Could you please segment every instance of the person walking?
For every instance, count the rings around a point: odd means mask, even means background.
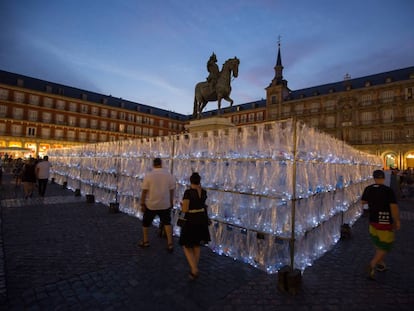
[[[44,156],[42,161],[38,162],[36,165],[36,175],[38,182],[38,191],[40,196],[44,198],[47,186],[47,184],[49,179],[51,163],[48,160],[48,156]]]
[[[25,199],[32,197],[34,188],[36,183],[36,175],[35,168],[36,164],[35,159],[31,157],[27,161],[24,165],[23,167],[22,174],[22,178],[21,178],[23,185],[25,197]]]
[[[173,244],[171,220],[171,210],[174,201],[175,185],[175,177],[162,167],[162,160],[156,157],[153,161],[153,170],[144,176],[142,187],[142,191],[140,203],[143,214],[143,239],[138,245],[143,248],[146,248],[150,246],[148,232],[149,228],[152,224],[153,219],[158,215],[162,224],[163,224],[167,239],[167,251],[171,254],[173,251]]]
[[[209,221],[205,203],[207,198],[207,191],[201,187],[201,178],[199,174],[195,172],[190,176],[190,188],[184,192],[182,204],[182,210],[185,214],[186,221],[181,230],[179,241],[179,243],[183,248],[184,253],[190,268],[189,277],[192,281],[199,277],[199,271],[198,266],[200,258],[200,245],[208,243],[211,240],[208,225],[209,227]]]
[[[385,176],[384,172],[381,170],[375,170],[373,173],[374,183],[364,189],[361,199],[363,205],[368,204],[369,220],[369,232],[375,248],[375,253],[368,267],[368,279],[375,279],[375,272],[377,271],[381,272],[387,269],[384,259],[391,249],[395,240],[395,231],[400,229],[400,222],[399,211],[395,194],[392,189],[384,184]]]

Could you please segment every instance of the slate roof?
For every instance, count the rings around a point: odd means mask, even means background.
[[[20,79],[24,81],[24,88],[36,91],[45,92],[47,85],[50,89],[50,94],[60,95],[71,98],[78,99],[82,99],[84,93],[87,101],[106,105],[140,112],[162,117],[183,121],[187,120],[188,116],[181,114],[158,108],[130,101],[124,99],[85,90],[56,83],[39,79],[18,74],[0,70],[0,83],[1,83],[13,86],[18,86],[18,80]],[[107,102],[104,104],[103,99]]]

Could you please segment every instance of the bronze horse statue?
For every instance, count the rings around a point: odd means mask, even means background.
[[[238,68],[241,61],[236,57],[228,59],[223,65],[222,69],[219,74],[216,84],[214,85],[206,81],[197,83],[195,89],[193,117],[199,119],[203,110],[209,101],[218,101],[218,114],[222,113],[221,112],[221,100],[224,99],[229,102],[231,108],[233,101],[229,96],[231,92],[231,88],[230,84],[232,74],[235,79],[238,75]]]

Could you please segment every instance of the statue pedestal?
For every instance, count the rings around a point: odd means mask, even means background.
[[[191,133],[193,132],[204,131],[222,129],[236,126],[227,118],[223,117],[212,117],[210,118],[202,119],[198,120],[190,121],[189,125],[186,126],[186,129]]]

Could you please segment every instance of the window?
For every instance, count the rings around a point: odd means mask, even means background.
[[[34,137],[36,134],[36,128],[32,127],[27,127],[26,130],[26,136]]]
[[[87,127],[87,119],[85,118],[80,118],[79,123],[80,127],[85,128]]]
[[[139,114],[136,118],[136,122],[138,123],[142,123],[142,116],[140,115]]]
[[[144,136],[148,136],[148,128],[145,128],[144,126],[143,130],[143,134]]]
[[[0,123],[0,134],[4,135],[6,130],[6,124],[4,123]]]
[[[65,101],[61,100],[57,100],[56,103],[56,108],[60,110],[65,110],[65,103],[66,105]]]
[[[119,124],[119,132],[124,133],[125,131],[125,124]]]
[[[370,94],[363,94],[361,97],[360,101],[362,106],[366,106],[371,104],[372,102],[372,95]]]
[[[69,104],[69,110],[72,112],[77,112],[77,103],[71,102]]]
[[[135,134],[137,135],[141,135],[142,130],[141,127],[137,126],[135,128]]]
[[[101,109],[101,117],[107,117],[108,115],[108,110],[106,109]]]
[[[22,119],[23,117],[23,110],[24,109],[20,108],[15,107],[13,110],[13,118],[18,119]]]
[[[410,88],[406,88],[405,91],[405,100],[413,99],[414,89],[414,87],[408,87]]]
[[[99,136],[99,140],[102,141],[107,141],[107,134],[100,134]]]
[[[233,123],[234,123],[238,124],[239,122],[239,115],[235,115],[234,117],[233,115]]]
[[[98,120],[95,119],[91,119],[90,122],[90,128],[97,129],[98,125]]]
[[[366,112],[361,112],[360,117],[361,124],[370,124],[372,121],[372,112],[370,111],[364,111]]]
[[[97,116],[99,113],[99,108],[97,107],[91,107],[91,114]]]
[[[255,120],[255,114],[253,113],[249,113],[248,118],[249,122],[254,122]]]
[[[34,110],[29,110],[28,113],[28,120],[31,121],[36,122],[38,119],[38,111]]]
[[[408,128],[410,129],[406,129],[405,133],[406,137],[407,140],[412,141],[413,141],[414,137],[414,129],[412,128]]]
[[[247,116],[244,114],[243,113],[240,117],[240,123],[246,123]]]
[[[407,121],[414,121],[414,106],[407,106],[409,107],[405,107],[405,116]]]
[[[41,130],[41,137],[44,138],[50,138],[50,132],[51,132],[50,128],[48,128],[42,127]]]
[[[125,112],[121,111],[119,114],[119,119],[124,120],[126,119],[126,115]]]
[[[56,117],[56,124],[60,124],[60,125],[64,124],[65,118],[66,117],[62,114],[57,114]]]
[[[384,109],[382,112],[383,121],[386,123],[394,121],[393,120],[393,109]]]
[[[311,127],[313,127],[317,128],[319,125],[319,118],[312,118],[311,117],[310,122]]]
[[[150,128],[149,131],[148,135],[149,133],[149,136],[154,136],[153,128]]]
[[[117,119],[118,113],[117,115],[117,111],[112,110],[111,109],[110,116],[112,119]]]
[[[70,130],[68,131],[67,132],[67,138],[71,140],[74,140],[76,136],[76,135],[75,131],[71,130]]]
[[[43,112],[42,115],[42,122],[49,123],[51,122],[51,113],[47,112]]]
[[[68,125],[72,126],[76,126],[76,117],[72,116],[68,116]]]
[[[278,102],[276,94],[275,96],[274,94],[271,98],[271,104],[277,104]]]
[[[289,116],[290,114],[290,105],[284,105],[282,109],[282,112],[283,116]]]
[[[383,133],[383,141],[386,142],[393,142],[394,140],[394,130],[390,129],[386,130],[384,130]]]
[[[63,139],[63,130],[61,129],[55,129],[55,139]]]
[[[329,128],[334,128],[335,126],[335,116],[331,115],[329,116],[327,116],[326,119],[326,127]]]
[[[319,111],[319,106],[320,106],[319,102],[313,102],[312,104],[311,102],[310,109],[312,113],[314,113]]]
[[[39,96],[31,94],[29,96],[29,102],[30,104],[38,106],[39,104]]]
[[[163,136],[164,135],[164,131],[163,130],[159,130],[159,136]]]
[[[21,136],[22,132],[22,126],[20,125],[12,124],[11,128],[12,134],[12,136]]]
[[[297,103],[294,108],[296,113],[298,114],[302,114],[304,108],[304,104],[302,103]]]
[[[324,103],[324,108],[327,110],[334,110],[335,106],[335,101],[333,100],[329,100]]]
[[[264,112],[262,111],[258,112],[256,115],[257,121],[263,121],[264,119]]]
[[[80,132],[79,135],[79,140],[81,141],[85,141],[87,140],[87,136],[86,132]]]
[[[25,99],[24,93],[19,92],[15,92],[14,95],[14,101],[20,103],[24,103],[24,99]]]
[[[43,106],[50,108],[52,108],[53,104],[53,99],[51,98],[45,97],[43,100]]]
[[[0,117],[6,117],[7,113],[7,106],[3,105],[1,105],[0,108]]]
[[[102,121],[101,119],[100,124],[100,129],[103,130],[107,130],[107,121]]]
[[[97,140],[97,134],[95,133],[90,133],[89,136],[89,140],[93,142],[96,142]]]
[[[132,125],[128,125],[127,128],[127,133],[132,134],[134,134],[134,126]]]
[[[372,138],[371,131],[362,131],[361,134],[361,142],[365,144],[369,144],[372,143]]]
[[[128,121],[133,122],[134,122],[135,118],[135,115],[133,114],[128,114]]]
[[[111,122],[110,125],[110,130],[113,131],[117,131],[117,123],[113,122]]]
[[[8,100],[9,92],[7,89],[0,89],[0,100]]]
[[[382,103],[389,103],[393,101],[394,93],[392,90],[387,90],[389,91],[383,91],[380,96]]]

